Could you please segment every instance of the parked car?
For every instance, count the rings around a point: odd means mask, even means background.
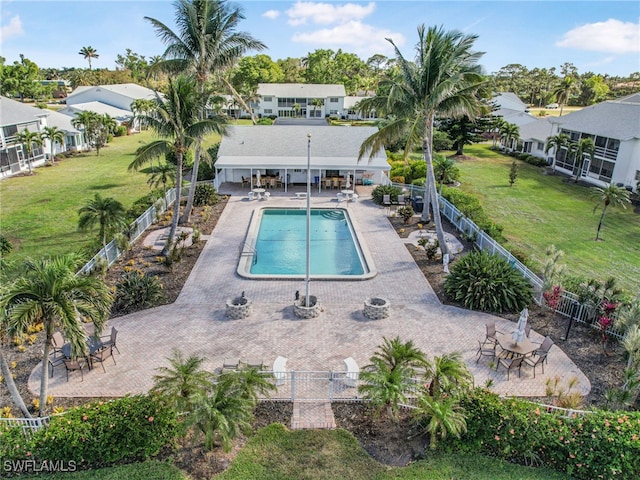
[[[550,109],[555,109],[559,108],[559,104],[557,103],[550,103],[545,106],[545,108]]]

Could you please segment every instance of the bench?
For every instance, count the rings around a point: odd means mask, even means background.
[[[354,387],[357,385],[357,381],[359,377],[359,372],[360,370],[356,362],[352,357],[349,357],[344,360],[347,370],[345,377],[345,385],[350,387]]]
[[[305,192],[296,192],[295,195],[297,199],[306,199],[307,197],[307,193]]]
[[[282,385],[285,383],[287,376],[286,370],[286,366],[287,358],[282,356],[278,356],[274,362],[272,371],[274,376],[276,380],[276,386]]]

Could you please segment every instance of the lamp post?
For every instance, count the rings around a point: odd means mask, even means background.
[[[568,338],[572,325],[574,318],[577,314],[578,312],[579,302],[576,300],[572,300],[572,308],[568,326],[563,340],[566,341]]]
[[[306,207],[306,264],[305,287],[305,306],[310,308],[309,282],[310,284],[310,192],[311,179],[310,164],[310,149],[311,135],[310,132],[307,136],[308,140],[307,157],[307,184]]]

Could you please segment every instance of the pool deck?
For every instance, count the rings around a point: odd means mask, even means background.
[[[398,336],[403,340],[411,340],[430,357],[454,351],[460,352],[474,376],[476,386],[492,380],[492,390],[501,394],[517,396],[544,396],[546,379],[559,376],[563,384],[573,377],[578,377],[578,391],[585,394],[591,389],[588,379],[556,344],[551,350],[544,375],[538,367],[534,380],[532,369],[524,366],[521,379],[514,372],[508,382],[504,368],[497,372],[490,368],[485,358],[476,363],[477,340],[484,338],[486,320],[495,320],[497,329],[507,333],[514,329],[515,323],[498,317],[442,305],[405,247],[406,239],[400,239],[385,217],[385,209],[377,206],[365,195],[347,207],[354,225],[372,256],[378,275],[369,280],[311,281],[310,290],[319,300],[324,309],[319,318],[302,321],[294,316],[292,306],[296,291],[305,292],[303,280],[257,280],[241,278],[236,272],[240,244],[244,240],[253,210],[259,206],[282,207],[305,206],[307,201],[290,194],[273,194],[268,201],[250,201],[239,195],[232,195],[182,291],[175,303],[113,319],[108,322],[118,329],[118,348],[122,354],[115,353],[116,366],[109,360],[105,362],[106,374],[100,366],[84,374],[84,382],[77,372],[72,372],[67,383],[64,368],[58,367],[49,383],[49,394],[60,397],[106,397],[147,392],[152,385],[156,367],[167,366],[172,349],[180,349],[185,355],[196,354],[206,358],[205,367],[211,370],[221,367],[224,358],[261,359],[270,366],[277,356],[288,357],[287,370],[345,370],[343,360],[352,356],[362,368],[384,338]],[[362,315],[364,299],[372,296],[382,296],[391,302],[391,315],[388,319],[371,321]],[[253,312],[247,319],[231,320],[225,316],[225,301],[243,292],[253,303]],[[314,192],[310,201],[314,207],[337,207],[336,194],[318,195]],[[29,378],[29,389],[38,392],[41,366],[37,366]],[[530,338],[540,343],[544,337],[533,331]]]

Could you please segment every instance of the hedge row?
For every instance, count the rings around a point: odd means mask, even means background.
[[[495,240],[502,243],[505,240],[502,234],[503,230],[503,226],[491,221],[482,206],[479,199],[471,194],[464,192],[459,189],[443,186],[442,196],[451,203],[464,215],[473,221],[479,228],[485,232]]]
[[[68,410],[64,415],[52,417],[49,426],[36,431],[29,439],[25,439],[21,427],[13,427],[0,430],[0,457],[6,461],[19,460],[35,460],[38,464],[45,461],[72,462],[79,468],[90,468],[102,467],[122,462],[146,459],[158,453],[162,447],[173,442],[177,434],[177,417],[174,408],[159,396],[136,395],[107,401],[94,402]]]
[[[485,390],[477,389],[461,402],[467,413],[467,433],[448,445],[456,451],[481,453],[502,458],[517,463],[532,465],[544,464],[579,479],[623,479],[640,478],[640,412],[612,411],[597,410],[582,417],[568,418],[542,412],[541,408],[532,403],[516,399],[503,399]]]

